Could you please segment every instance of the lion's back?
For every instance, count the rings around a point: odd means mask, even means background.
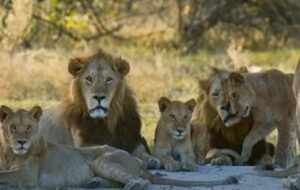
[[[59,144],[62,144],[73,145],[73,141],[71,136],[70,135],[65,129],[63,126],[62,114],[65,110],[59,105],[48,108],[46,109],[45,109],[39,123],[40,127],[40,133],[47,141]]]

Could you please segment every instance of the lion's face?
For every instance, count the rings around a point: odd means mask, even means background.
[[[130,69],[129,64],[125,61],[119,58],[113,58],[111,57],[106,59],[100,56],[95,56],[88,59],[77,58],[72,60],[69,64],[69,71],[75,78],[79,83],[81,94],[83,97],[86,107],[87,111],[92,118],[105,118],[109,113],[110,107],[114,97],[122,84],[124,76],[128,73]]]
[[[165,97],[162,97],[158,102],[159,107],[161,114],[161,119],[163,126],[170,135],[176,140],[180,140],[185,138],[190,132],[190,125],[192,114],[196,104],[196,100],[192,99],[184,103],[177,101],[172,101]]]
[[[234,114],[233,113],[231,109],[230,102],[226,88],[223,86],[226,81],[228,77],[229,73],[228,71],[215,68],[213,68],[213,72],[214,72],[213,76],[210,82],[206,81],[200,81],[200,88],[205,91],[206,91],[210,103],[216,110],[226,126],[228,127],[240,122],[241,118]]]
[[[255,96],[255,94],[252,88],[243,75],[233,72],[229,74],[228,80],[224,86],[226,87],[230,102],[231,108],[233,113],[239,117],[248,117],[250,114],[251,108],[253,104]]]
[[[4,145],[12,149],[15,154],[22,155],[27,153],[30,148],[32,144],[34,144],[38,137],[38,125],[39,119],[42,114],[42,110],[39,106],[34,107],[29,111],[23,110],[21,109],[14,112],[6,106],[1,106],[0,111],[1,131],[1,139]]]

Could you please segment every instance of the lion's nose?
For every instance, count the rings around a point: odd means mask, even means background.
[[[28,141],[23,140],[18,140],[20,141],[16,141],[21,145],[23,145]]]
[[[220,107],[222,110],[228,111],[230,108],[230,104],[227,104]]]
[[[99,102],[99,103],[104,99],[107,97],[103,96],[94,95],[93,98]]]
[[[185,130],[183,129],[177,129],[176,128],[177,132],[181,133]]]

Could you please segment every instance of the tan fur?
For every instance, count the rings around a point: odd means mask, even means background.
[[[209,181],[183,181],[160,178],[154,175],[142,168],[142,161],[137,158],[132,156],[127,152],[107,145],[84,148],[74,148],[62,145],[57,145],[47,142],[39,135],[38,128],[38,121],[42,111],[40,107],[35,107],[29,111],[21,109],[15,112],[3,105],[0,109],[0,120],[2,125],[0,149],[1,147],[0,158],[0,167],[2,170],[0,173],[0,181],[15,186],[36,186],[53,188],[63,186],[79,186],[96,176],[100,176],[104,178],[125,184],[125,189],[145,189],[150,182],[157,184],[184,186],[198,186],[221,185],[237,183],[236,178],[232,177],[223,180]],[[24,146],[19,146],[21,142]],[[25,146],[26,142],[29,146]]]
[[[195,170],[197,167],[195,160],[195,156],[193,152],[191,141],[191,119],[194,108],[196,103],[194,99],[192,99],[184,103],[179,101],[172,101],[165,97],[161,97],[158,103],[161,114],[161,116],[159,120],[155,131],[154,148],[154,155],[159,158],[162,163],[163,167],[167,170],[171,171],[182,170]]]
[[[64,97],[59,105],[46,111],[41,120],[41,132],[46,139],[52,142],[73,145],[76,147],[82,147],[107,144],[130,152],[145,161],[149,167],[160,168],[160,162],[155,158],[148,154],[149,149],[145,140],[141,135],[141,122],[136,103],[131,90],[126,83],[125,77],[129,73],[130,69],[129,63],[125,60],[111,55],[101,50],[100,50],[86,57],[78,57],[70,60],[69,65],[69,72],[73,77],[68,95]]]
[[[193,150],[194,153],[196,158],[196,162],[201,165],[206,163],[206,157],[205,159],[208,149],[209,151],[209,134],[208,134],[206,126],[204,124],[197,122],[196,123],[194,119],[192,122],[191,129],[191,139]]]
[[[247,161],[251,155],[251,151],[255,143],[264,138],[277,127],[278,131],[278,142],[276,152],[276,162],[283,167],[289,166],[294,158],[295,150],[295,132],[296,128],[295,111],[296,102],[292,90],[293,75],[283,73],[276,70],[271,70],[261,73],[249,73],[241,74],[233,72],[229,76],[228,81],[224,83],[224,87],[229,97],[230,105],[233,113],[240,117],[249,117],[252,113],[254,121],[253,127],[244,140],[241,155],[239,162],[243,163]]]
[[[299,89],[300,85],[300,60],[299,60],[296,68],[293,83],[293,93],[295,97],[297,102],[296,109],[296,114],[297,128],[296,128],[298,143],[300,142],[300,117],[300,99],[299,101],[300,93]],[[291,176],[297,173],[299,174],[300,172],[300,155],[298,155],[294,161],[294,164],[290,167],[284,170],[278,171],[267,171],[269,172],[264,171],[260,171],[258,172],[260,176],[261,175],[270,177],[274,177],[285,178]],[[287,185],[290,186],[300,180],[299,176],[300,175],[296,176],[296,180],[288,180],[285,182],[289,184]]]
[[[229,71],[216,68],[212,68],[212,75],[207,79],[199,81],[200,90],[193,123],[192,138],[194,146],[200,147],[194,150],[198,160],[203,160],[200,162],[208,162],[213,161],[213,164],[220,165],[231,165],[236,162],[232,156],[224,154],[218,154],[212,159],[205,159],[207,151],[218,149],[222,150],[225,149],[230,149],[237,152],[239,154],[242,148],[242,144],[246,136],[249,132],[253,125],[253,119],[252,115],[245,118],[238,117],[231,112],[228,97],[222,85],[226,80],[230,72]],[[254,146],[250,159],[248,159],[246,164],[252,165],[263,164],[272,164],[273,145],[268,143],[263,139]],[[269,161],[264,163],[265,157],[269,157]],[[239,72],[247,72],[243,70]]]

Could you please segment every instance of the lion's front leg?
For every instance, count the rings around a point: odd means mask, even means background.
[[[141,159],[144,163],[144,165],[146,165],[148,169],[159,169],[161,167],[161,163],[160,160],[149,154],[147,152],[143,144],[139,144],[132,153],[132,155],[137,157]]]
[[[180,152],[180,158],[181,168],[184,170],[189,171],[193,171],[197,170],[196,158],[191,145],[190,143],[183,145],[179,147],[178,151]]]
[[[296,122],[292,122],[287,121],[280,123],[280,124],[278,128],[278,140],[276,149],[275,154],[275,163],[280,165],[282,167],[287,167],[291,165],[295,157],[296,153]]]
[[[243,144],[240,158],[236,160],[236,163],[239,164],[243,164],[248,161],[251,156],[252,152],[252,149],[255,144],[264,138],[268,135],[274,130],[275,126],[276,125],[271,125],[259,123],[256,122],[250,132],[249,132],[244,140]]]

